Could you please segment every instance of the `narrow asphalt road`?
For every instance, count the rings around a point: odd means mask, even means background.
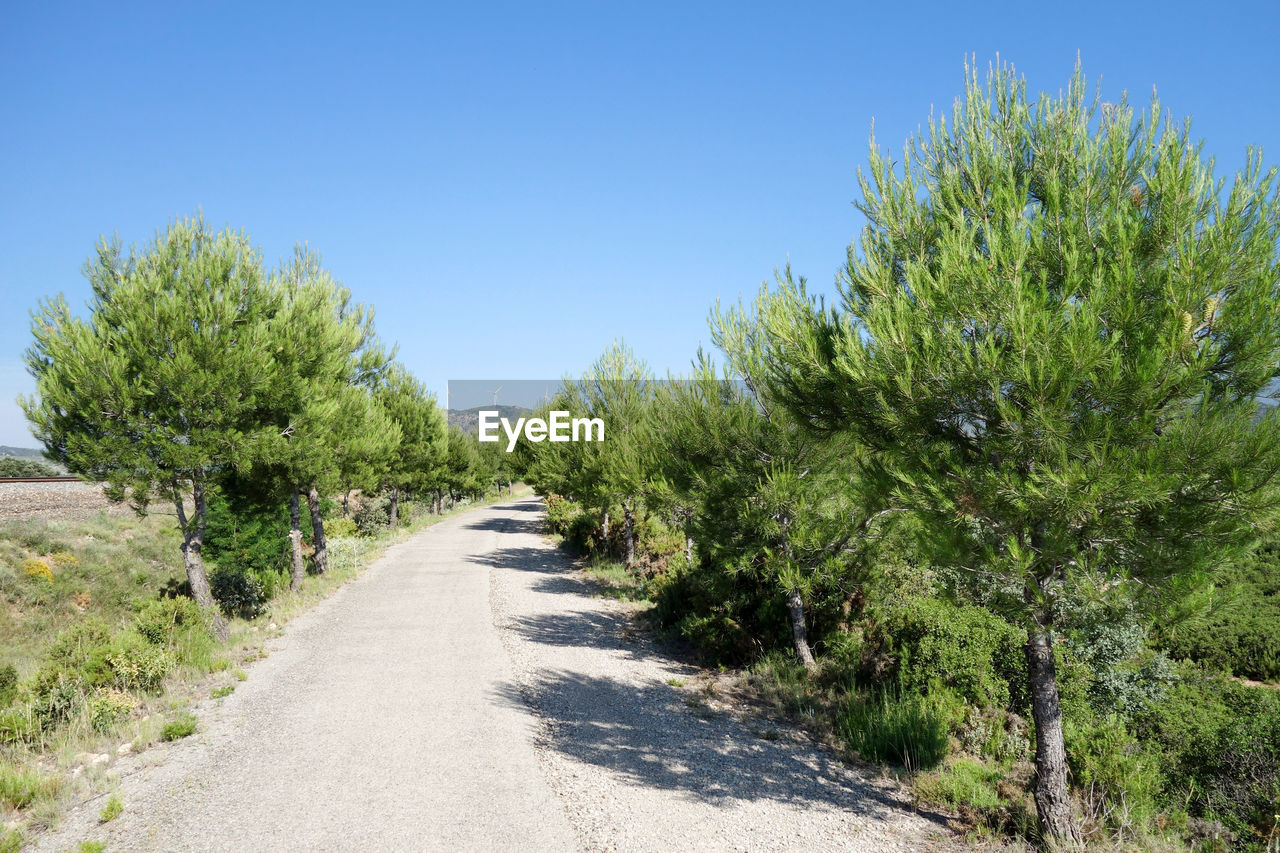
[[[623,608],[598,597],[539,531],[541,504],[530,498],[460,515],[393,547],[363,575],[314,610],[292,621],[234,694],[201,707],[202,728],[194,737],[117,762],[124,813],[107,825],[96,824],[97,802],[76,809],[35,849],[64,851],[87,839],[104,840],[109,851],[287,851],[799,849],[912,850],[949,846],[949,835],[938,822],[909,811],[891,785],[841,765],[810,746],[764,732],[725,713],[710,712],[675,685],[692,674],[631,629]]]

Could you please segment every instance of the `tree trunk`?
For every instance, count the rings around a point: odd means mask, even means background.
[[[1036,734],[1036,751],[1035,758],[1036,778],[1034,795],[1043,834],[1054,848],[1080,848],[1081,840],[1068,796],[1068,772],[1063,734],[1054,654],[1046,630],[1037,628],[1030,631],[1025,649]]]
[[[692,536],[686,534],[685,539],[685,547],[684,551],[687,566],[692,566],[693,550],[694,542]]]
[[[350,489],[344,489],[343,496],[343,517],[348,518],[350,514],[349,505]]]
[[[398,514],[399,492],[398,487],[393,487],[389,503],[389,527],[393,529],[398,525]]]
[[[603,515],[602,528],[602,536],[607,541],[610,534],[610,513],[606,510]]]
[[[802,664],[808,671],[816,668],[816,663],[807,639],[807,625],[802,598],[799,589],[791,589],[788,593],[787,602],[793,637],[793,643],[798,663]]]
[[[292,561],[292,575],[290,587],[291,591],[297,592],[301,589],[305,573],[302,549],[302,534],[300,526],[300,492],[295,488],[292,493],[290,500],[290,537]]]
[[[634,522],[634,515],[630,500],[623,503],[624,513],[625,566],[630,567],[635,563],[635,545]]]
[[[323,574],[328,570],[327,551],[327,542],[325,536],[319,496],[317,489],[314,484],[310,488],[308,494],[308,501],[313,530],[314,551],[314,563],[317,574]]]
[[[193,485],[194,517],[188,520],[181,496],[175,491],[176,510],[183,534],[182,550],[187,577],[196,603],[209,619],[214,637],[221,642],[230,639],[229,627],[213,597],[203,562],[202,551],[207,513],[207,506],[203,485],[195,481]]]

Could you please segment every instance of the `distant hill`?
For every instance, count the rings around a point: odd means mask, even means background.
[[[520,418],[528,416],[533,410],[518,406],[497,404],[499,405],[484,405],[462,410],[448,410],[448,423],[450,427],[457,426],[465,432],[473,434],[478,433],[479,411],[497,411],[500,418],[506,418],[513,424]]]
[[[7,456],[25,459],[33,459],[41,461],[45,461],[42,451],[35,449],[0,445],[0,456]]]

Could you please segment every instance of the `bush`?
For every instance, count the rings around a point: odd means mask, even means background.
[[[48,559],[52,568],[60,572],[78,567],[79,561],[75,555],[68,551],[63,550],[52,554]]]
[[[100,823],[106,823],[111,821],[118,817],[123,811],[123,802],[118,794],[113,794],[108,800],[101,811],[99,817]]]
[[[1221,573],[1215,580],[1212,609],[1161,626],[1160,646],[1176,659],[1197,661],[1215,669],[1243,677],[1266,681],[1280,681],[1280,537],[1273,532],[1271,540]]]
[[[864,758],[873,761],[899,764],[910,770],[926,769],[936,766],[946,757],[948,745],[946,716],[926,698],[911,694],[894,695],[887,691],[881,691],[875,696],[851,693],[839,715],[838,729],[846,744]]]
[[[357,535],[357,529],[355,521],[350,518],[336,518],[325,522],[325,530],[327,538],[347,538]]]
[[[912,785],[917,800],[924,804],[945,807],[957,812],[972,826],[997,833],[1007,833],[1032,840],[1036,839],[1039,827],[1034,805],[1018,787],[1004,777],[1001,771],[969,758],[957,757],[948,760],[938,771],[918,775]]]
[[[118,689],[158,692],[164,679],[174,667],[176,663],[172,654],[167,649],[154,646],[135,634],[126,634],[117,639],[107,659],[112,671],[114,684]]]
[[[388,503],[385,498],[369,496],[362,499],[359,506],[353,513],[352,518],[358,533],[363,536],[372,537],[384,532],[389,527],[389,518]]]
[[[245,619],[254,619],[264,611],[267,599],[262,583],[251,573],[232,567],[217,566],[209,575],[209,582],[213,596],[218,602],[221,610],[229,617],[237,617]]]
[[[0,709],[6,708],[14,702],[18,694],[18,675],[16,667],[11,664],[0,666]]]
[[[122,691],[113,689],[100,689],[87,700],[86,708],[91,727],[97,732],[107,733],[113,730],[115,726],[130,715],[136,707],[136,703],[132,696]]]
[[[10,745],[35,742],[40,736],[40,720],[26,707],[12,707],[6,710],[0,710],[0,744]]]
[[[199,625],[203,623],[203,618],[198,607],[192,599],[182,597],[146,601],[140,604],[134,619],[134,629],[147,641],[156,645],[172,645],[175,630],[180,627]]]
[[[1087,714],[1076,714],[1065,717],[1063,726],[1067,757],[1073,783],[1084,795],[1094,814],[1105,816],[1104,823],[1113,830],[1128,826],[1145,826],[1158,810],[1158,801],[1163,784],[1158,754],[1144,748],[1128,730],[1119,715],[1097,717]]]
[[[29,577],[52,583],[53,579],[53,572],[48,562],[40,559],[25,559],[21,566],[22,571]]]
[[[1280,691],[1264,687],[1250,687],[1219,676],[1208,675],[1187,669],[1181,682],[1138,717],[1135,729],[1136,738],[1160,750],[1166,783],[1164,793],[1169,802],[1185,806],[1193,817],[1220,821],[1240,837],[1270,831],[1280,799]]]
[[[198,724],[198,718],[188,713],[184,713],[165,724],[161,733],[161,739],[165,741],[175,741],[189,736],[195,732]]]
[[[894,683],[907,691],[926,692],[933,685],[942,684],[976,707],[1021,708],[1025,703],[1025,665],[1023,650],[1026,634],[983,608],[953,604],[942,599],[922,598],[885,607],[867,626],[863,674],[864,681],[879,687]]]

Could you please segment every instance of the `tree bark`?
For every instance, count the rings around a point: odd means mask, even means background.
[[[624,515],[625,566],[630,567],[635,563],[635,549],[634,516],[632,506],[630,501],[623,502]]]
[[[1036,779],[1034,796],[1043,834],[1053,847],[1073,849],[1081,847],[1081,839],[1068,795],[1068,769],[1066,759],[1054,655],[1047,631],[1041,627],[1030,630],[1025,650],[1036,733]]]
[[[350,514],[349,505],[350,489],[345,489],[343,493],[343,517],[348,518]]]
[[[610,513],[606,510],[603,515],[602,528],[602,535],[606,542],[610,534]]]
[[[203,539],[206,525],[207,507],[203,484],[193,481],[194,517],[188,519],[182,499],[176,488],[174,494],[177,514],[183,535],[182,551],[188,580],[196,603],[210,621],[212,632],[217,640],[225,642],[230,638],[229,628],[212,594],[202,558]]]
[[[302,549],[302,534],[300,526],[300,492],[295,488],[291,494],[290,503],[290,537],[292,561],[292,574],[290,588],[295,593],[301,589],[305,573]]]
[[[393,487],[389,503],[389,527],[393,529],[398,525],[398,516],[399,492],[398,487]]]
[[[328,570],[327,551],[327,542],[325,536],[319,496],[317,489],[314,484],[309,488],[308,501],[313,530],[314,554],[314,563],[317,574],[323,574]]]
[[[816,663],[807,639],[807,625],[802,598],[799,589],[791,589],[788,593],[787,602],[793,637],[793,644],[798,664],[802,664],[808,671],[816,668]]]
[[[686,558],[686,566],[692,566],[693,550],[694,542],[692,536],[686,534],[685,539],[685,545],[684,554]]]

